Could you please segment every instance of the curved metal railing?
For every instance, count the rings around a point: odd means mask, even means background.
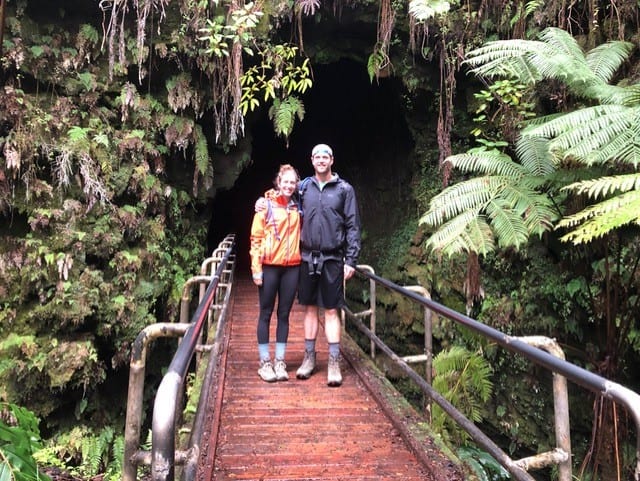
[[[208,392],[207,384],[211,377],[209,368],[214,364],[211,359],[216,350],[217,342],[224,327],[233,280],[235,237],[229,234],[201,267],[201,274],[187,281],[183,290],[180,323],[158,323],[147,327],[137,337],[132,348],[126,421],[123,472],[123,481],[136,481],[138,465],[151,465],[151,478],[155,481],[174,480],[176,464],[185,465],[188,472],[193,472],[199,453],[203,409],[199,406],[196,412],[187,449],[176,451],[178,425],[181,421],[181,404],[185,396],[185,379],[191,367],[195,352],[209,352],[207,371],[200,393]],[[139,449],[143,402],[144,378],[148,344],[159,337],[181,337],[180,343],[156,393],[153,412],[152,429],[152,451]],[[201,285],[199,304],[190,322],[186,322],[190,300],[188,289],[195,285]],[[213,344],[201,344],[206,334],[206,343],[212,340]],[[215,324],[216,334],[209,332]],[[199,403],[203,402],[200,395]]]
[[[345,312],[359,330],[369,338],[371,343],[371,356],[375,358],[375,347],[379,348],[409,376],[430,400],[435,402],[467,432],[475,442],[490,454],[518,481],[531,481],[535,479],[526,471],[558,464],[558,481],[571,481],[571,447],[569,433],[569,412],[566,379],[624,406],[635,420],[636,433],[640,433],[640,396],[635,392],[564,360],[564,355],[553,340],[536,336],[523,338],[510,336],[433,301],[425,291],[414,286],[403,287],[377,275],[369,265],[358,265],[356,271],[369,280],[369,309],[354,314],[346,307]],[[550,452],[542,453],[532,457],[514,461],[476,426],[461,413],[439,393],[432,388],[428,370],[426,380],[410,367],[406,359],[396,355],[375,333],[376,287],[377,283],[423,306],[425,310],[425,359],[429,367],[431,363],[431,318],[427,311],[441,315],[472,330],[476,333],[493,341],[507,350],[524,356],[534,363],[553,372],[556,448]],[[640,434],[636,440],[636,457],[635,480],[640,481]],[[370,327],[365,326],[361,319],[370,316]],[[413,356],[412,361],[422,361],[424,356]]]
[[[429,420],[431,403],[435,402],[483,448],[490,454],[518,481],[534,481],[527,471],[557,464],[559,481],[571,481],[571,446],[569,432],[569,412],[566,379],[625,406],[635,421],[636,432],[640,433],[640,396],[632,391],[564,360],[564,355],[552,339],[535,336],[520,338],[507,335],[431,300],[428,292],[420,286],[400,286],[375,274],[371,266],[359,265],[355,270],[369,281],[369,309],[355,313],[345,306],[344,313],[370,341],[371,357],[375,357],[377,348],[396,364],[422,391],[425,397],[425,414]],[[195,479],[207,402],[205,394],[210,391],[210,383],[216,382],[216,369],[233,281],[235,239],[231,234],[201,266],[201,273],[184,283],[179,323],[160,323],[149,326],[139,334],[132,348],[125,439],[123,481],[136,481],[138,465],[150,465],[152,481],[173,481],[177,464],[184,467],[182,479],[189,481]],[[553,372],[556,449],[529,458],[513,460],[477,427],[431,386],[432,341],[431,326],[433,313],[444,316],[495,342],[509,351],[523,355],[531,361]],[[381,285],[421,305],[424,310],[425,334],[425,349],[423,355],[399,357],[376,334],[376,285]],[[182,337],[179,347],[157,391],[153,414],[151,451],[139,449],[142,418],[142,403],[147,346],[158,337]],[[196,353],[208,361],[187,448],[177,450],[176,430],[180,421],[181,401],[184,396],[186,374]],[[187,320],[191,298],[190,289],[199,285],[199,304],[189,323]],[[640,481],[640,437],[637,441],[635,481]],[[426,367],[424,378],[410,367],[409,363],[424,362]],[[364,325],[363,318],[369,318],[369,327]],[[215,334],[208,332],[215,326]]]

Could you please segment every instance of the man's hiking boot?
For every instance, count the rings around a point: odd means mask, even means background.
[[[329,356],[328,364],[327,381],[328,386],[336,387],[342,385],[342,377],[340,367],[340,356]]]
[[[306,351],[305,349],[305,353],[303,361],[301,365],[298,369],[296,373],[297,378],[302,379],[308,379],[313,372],[316,366],[316,351]]]
[[[272,362],[269,360],[265,360],[260,362],[260,366],[258,370],[258,373],[262,380],[266,382],[275,382],[277,379],[276,374],[274,370]]]
[[[286,381],[290,378],[287,372],[287,367],[285,362],[281,359],[276,359],[274,367],[275,375],[277,380],[280,381]]]

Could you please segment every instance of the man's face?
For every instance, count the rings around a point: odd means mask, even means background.
[[[333,157],[325,152],[318,152],[312,156],[311,160],[316,173],[321,175],[331,171],[331,167],[333,163]]]

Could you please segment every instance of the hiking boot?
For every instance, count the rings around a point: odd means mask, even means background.
[[[329,356],[328,365],[327,380],[327,384],[334,387],[342,385],[342,377],[340,367],[340,356]]]
[[[298,369],[296,373],[297,378],[302,379],[308,379],[313,372],[316,366],[316,351],[305,351],[304,359],[301,365]]]
[[[287,381],[289,378],[287,371],[287,367],[285,362],[281,359],[276,359],[274,367],[275,375],[277,380],[280,381]]]
[[[272,362],[269,360],[265,360],[260,362],[260,367],[258,373],[262,380],[266,382],[275,382],[277,379],[276,374],[274,370]]]

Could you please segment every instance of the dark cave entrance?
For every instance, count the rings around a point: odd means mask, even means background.
[[[389,225],[391,215],[383,209],[386,201],[399,202],[406,194],[412,166],[408,160],[413,148],[413,139],[406,124],[402,102],[402,85],[398,79],[383,79],[378,83],[371,83],[364,65],[348,60],[330,64],[314,67],[314,86],[304,97],[306,113],[303,122],[297,122],[287,148],[283,139],[276,137],[271,123],[266,114],[250,125],[252,141],[252,162],[238,177],[232,188],[218,192],[213,202],[208,241],[209,253],[230,231],[236,234],[237,256],[239,273],[248,269],[248,250],[249,232],[255,200],[270,187],[280,164],[289,163],[296,166],[302,178],[313,174],[309,154],[316,143],[330,144],[334,151],[334,171],[355,186],[361,211],[363,228],[371,231],[371,224],[377,222]]]

